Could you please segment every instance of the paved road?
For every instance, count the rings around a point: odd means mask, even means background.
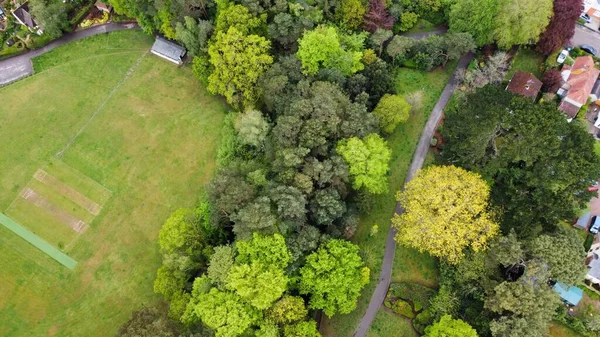
[[[405,183],[409,182],[423,165],[426,156],[430,145],[430,141],[446,107],[456,87],[457,81],[456,76],[458,71],[466,68],[475,55],[471,53],[463,55],[459,61],[457,68],[455,72],[444,89],[429,118],[421,135],[406,178]],[[391,273],[396,247],[396,243],[394,239],[396,232],[391,226],[387,235],[385,251],[380,277],[376,288],[372,296],[367,310],[355,332],[354,337],[365,337],[380,307],[384,302],[391,280]],[[395,214],[400,214],[404,211],[400,203],[396,203]]]
[[[576,24],[575,35],[571,38],[570,43],[573,46],[578,46],[583,44],[587,44],[593,47],[597,50],[600,50],[600,31],[598,32],[592,30],[581,26]]]
[[[139,29],[136,23],[108,23],[106,24],[97,26],[67,34],[42,48],[20,55],[0,61],[0,87],[8,84],[25,77],[32,75],[34,71],[31,63],[31,59],[64,44],[91,36],[109,32],[127,29]]]

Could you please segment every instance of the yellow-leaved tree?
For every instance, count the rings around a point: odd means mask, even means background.
[[[432,166],[419,172],[413,180],[406,184],[404,191],[398,192],[396,197],[406,211],[400,215],[395,214],[392,222],[397,231],[396,241],[401,244],[414,247],[422,252],[427,252],[434,256],[446,259],[449,263],[457,263],[462,258],[464,249],[469,247],[476,251],[483,249],[489,239],[497,234],[499,229],[498,224],[493,221],[488,213],[488,203],[490,188],[480,175],[454,166]]]

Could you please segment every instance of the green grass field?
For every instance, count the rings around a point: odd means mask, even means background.
[[[510,69],[507,73],[505,77],[506,81],[510,80],[516,71],[528,72],[531,73],[541,80],[542,74],[542,68],[544,63],[545,57],[534,50],[530,49],[523,48],[519,49],[514,59]]]
[[[72,272],[0,225],[0,336],[110,336],[130,315],[131,311],[159,300],[152,290],[154,274],[160,263],[156,239],[162,223],[175,208],[191,206],[197,201],[215,168],[215,157],[222,121],[227,108],[223,102],[207,93],[188,69],[181,68],[147,53],[153,40],[141,32],[128,31],[96,36],[61,47],[34,60],[36,75],[0,89],[1,114],[0,121],[0,212],[6,211],[51,244],[58,246],[79,264]],[[39,208],[19,196],[26,186],[33,189],[58,208],[89,223],[89,229],[79,234],[58,221],[55,214]],[[61,183],[44,183],[32,178],[38,169],[43,169]],[[102,206],[96,216],[83,206],[90,200]],[[55,157],[70,143],[59,160]]]
[[[580,334],[572,330],[568,327],[560,323],[556,322],[552,322],[550,325],[549,329],[550,337],[583,337]]]
[[[455,67],[455,63],[447,65],[446,69],[439,69],[429,73],[405,68],[400,69],[397,81],[398,94],[420,96],[421,106],[416,108],[407,122],[399,127],[387,140],[392,150],[390,181],[390,191],[386,194],[374,197],[372,209],[368,215],[362,217],[359,228],[353,241],[361,247],[361,253],[367,265],[371,270],[371,282],[364,289],[354,312],[346,315],[338,315],[329,320],[324,318],[321,327],[324,335],[330,337],[344,337],[351,336],[365,312],[379,276],[384,253],[386,237],[395,205],[395,194],[403,185],[419,138],[426,121]],[[436,260],[430,256],[409,248],[397,246],[392,274],[392,282],[408,281],[417,282],[430,287],[436,287],[438,280],[438,269]],[[400,336],[398,330],[383,328],[402,321],[405,326],[410,327],[409,321],[380,311],[368,337],[383,337]],[[370,236],[371,227],[376,224],[379,226],[379,232],[374,236]]]

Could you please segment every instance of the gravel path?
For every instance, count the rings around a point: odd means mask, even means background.
[[[474,56],[471,52],[462,56],[459,62],[456,70],[443,91],[430,116],[421,135],[411,164],[406,178],[405,183],[410,182],[418,170],[422,167],[430,145],[430,141],[437,125],[441,118],[444,110],[456,88],[458,71],[466,68]],[[362,318],[354,334],[355,337],[365,337],[380,307],[384,302],[391,280],[391,274],[396,246],[394,238],[396,232],[391,226],[387,234],[385,252],[381,272],[377,286],[371,298],[369,305],[365,314]],[[395,214],[401,214],[403,211],[401,204],[397,203],[395,209]]]

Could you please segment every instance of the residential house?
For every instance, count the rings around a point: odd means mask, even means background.
[[[167,40],[161,37],[157,36],[155,42],[152,47],[151,50],[152,53],[164,59],[179,65],[183,64],[183,58],[186,53],[186,49],[183,47],[173,42]]]
[[[583,292],[580,288],[573,286],[570,287],[564,284],[558,282],[554,284],[553,289],[556,293],[558,293],[564,303],[571,306],[576,306],[581,300],[583,296]]]
[[[588,99],[597,100],[600,93],[596,92],[590,97],[595,87],[598,90],[596,83],[600,74],[600,70],[596,69],[594,65],[594,59],[590,56],[577,57],[572,67],[563,67],[562,75],[565,82],[562,87],[558,92],[563,98],[559,108],[567,117],[570,121],[576,117],[581,107],[587,103]]]
[[[26,2],[14,10],[12,13],[16,20],[22,25],[26,26],[30,31],[35,33],[39,35],[43,34],[43,31],[38,25],[32,16],[29,11],[28,3]]]
[[[110,13],[112,10],[112,6],[106,4],[100,1],[96,1],[94,5],[97,9],[101,11],[106,13]]]
[[[531,98],[534,100],[536,99],[542,86],[542,82],[533,75],[534,74],[518,71],[516,71],[505,90],[511,91],[516,94]]]

